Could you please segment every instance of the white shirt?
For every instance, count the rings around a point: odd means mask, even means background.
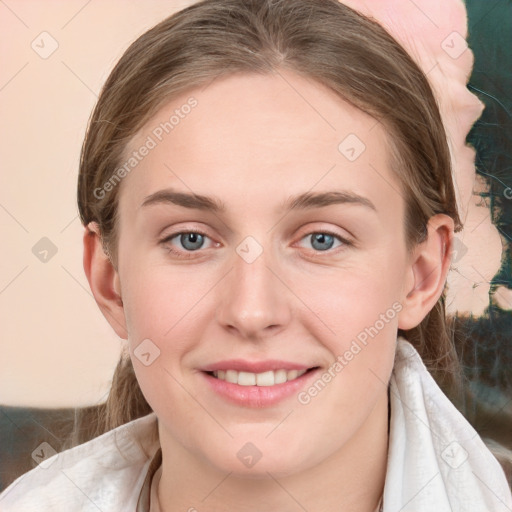
[[[404,338],[398,338],[396,359],[390,382],[390,406],[391,412],[387,470],[383,498],[383,512],[512,512],[512,496],[502,468],[472,427],[442,392],[426,369],[417,352]],[[112,430],[88,442],[54,455],[17,479],[0,494],[0,511],[5,512],[149,512],[151,496],[155,509],[156,487],[152,478],[161,466],[161,453],[155,412]]]

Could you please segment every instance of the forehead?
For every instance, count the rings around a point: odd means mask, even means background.
[[[167,186],[193,193],[214,195],[235,206],[247,208],[251,198],[258,202],[283,201],[290,195],[314,189],[321,191],[343,188],[365,196],[372,196],[374,202],[383,206],[391,200],[400,207],[400,188],[389,166],[389,156],[386,131],[376,120],[343,100],[335,93],[321,84],[288,71],[280,71],[271,75],[241,74],[218,78],[205,88],[194,89],[170,101],[145,125],[127,148],[126,159],[145,146],[150,148],[139,155],[136,164],[123,181],[120,203],[138,209],[145,197]]]

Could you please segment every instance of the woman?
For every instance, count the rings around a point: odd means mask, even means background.
[[[438,385],[455,400],[459,390],[458,363],[446,325],[443,297],[454,232],[460,229],[446,138],[435,99],[424,75],[399,44],[380,25],[334,0],[206,0],[175,14],[144,34],[127,50],[107,80],[93,114],[82,151],[78,189],[79,210],[84,227],[84,268],[96,301],[115,332],[127,342],[97,434],[104,434],[56,456],[12,484],[3,494],[3,510],[126,510],[174,512],[181,510],[435,511],[454,510],[495,511],[511,509],[512,499],[501,467]]]

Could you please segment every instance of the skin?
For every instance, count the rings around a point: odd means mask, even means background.
[[[145,397],[158,416],[163,458],[158,494],[161,511],[172,512],[194,507],[199,511],[256,510],[373,512],[383,490],[386,466],[388,409],[387,386],[392,370],[398,328],[408,329],[418,324],[440,298],[448,270],[453,224],[451,218],[439,214],[429,220],[427,240],[408,253],[404,237],[404,202],[397,179],[389,168],[385,127],[317,83],[284,70],[274,75],[234,75],[216,80],[204,90],[194,90],[166,105],[133,140],[127,152],[137,149],[156,126],[193,95],[199,103],[122,181],[119,202],[119,258],[115,267],[103,253],[96,224],[90,224],[84,236],[84,267],[93,293],[106,318],[121,338],[128,340],[136,375]],[[198,368],[230,357],[251,360],[282,359],[327,369],[364,328],[372,325],[396,302],[402,308],[308,405],[302,405],[295,395],[271,407],[257,409],[230,404],[210,390]],[[355,203],[339,204],[285,213],[280,205],[298,193],[346,190],[371,200],[376,210]],[[222,214],[163,203],[141,206],[147,196],[169,187],[182,192],[215,196],[227,206]],[[337,149],[341,141],[351,132],[363,141],[367,149],[352,163]],[[195,228],[207,235],[201,248],[187,253],[178,236],[163,243],[165,238]],[[133,356],[133,350],[148,337],[161,353],[148,367]],[[264,251],[249,264],[235,250],[248,235],[256,239]],[[255,445],[263,456],[253,467],[245,467],[236,454],[248,441]],[[334,239],[332,247],[315,244],[310,235],[327,231],[348,240],[350,245]],[[191,258],[180,258],[171,249]]]

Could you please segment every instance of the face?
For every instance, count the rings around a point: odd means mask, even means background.
[[[144,395],[158,417],[162,444],[178,447],[200,464],[248,475],[287,474],[311,467],[348,446],[382,413],[393,362],[402,299],[406,296],[408,260],[404,236],[404,205],[398,182],[389,167],[385,129],[374,119],[345,102],[323,86],[287,71],[273,76],[237,75],[217,79],[204,90],[193,90],[163,107],[130,144],[127,154],[139,151],[138,164],[120,183],[118,268],[124,315],[135,372]],[[209,197],[193,201],[189,194]],[[164,124],[174,115],[172,129]]]

